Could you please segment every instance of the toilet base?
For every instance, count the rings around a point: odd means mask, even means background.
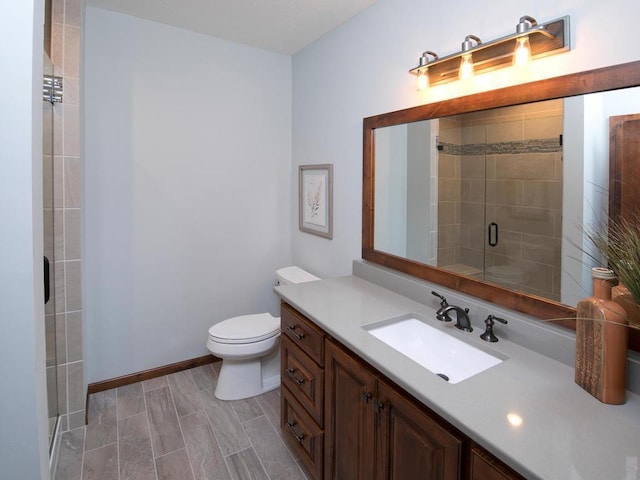
[[[280,387],[280,361],[279,348],[269,356],[249,361],[245,360],[241,361],[230,359],[224,359],[214,393],[215,397],[221,400],[239,400],[259,395]]]

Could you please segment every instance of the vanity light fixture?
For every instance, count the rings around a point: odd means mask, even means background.
[[[473,56],[471,52],[474,46],[473,42],[476,42],[476,47],[482,43],[479,37],[472,35],[467,35],[462,45],[461,58],[458,75],[460,80],[470,80],[474,75],[474,69]]]
[[[425,51],[422,55],[419,60],[419,67],[422,69],[417,73],[418,79],[418,90],[420,91],[428,88],[429,84],[429,71],[428,73],[429,56],[433,56],[433,60],[437,60],[438,56],[435,52],[429,51]]]
[[[466,36],[461,51],[441,58],[431,51],[425,51],[420,58],[418,66],[408,72],[417,76],[419,83],[431,85],[470,78],[475,74],[481,73],[513,65],[526,65],[530,59],[534,59],[565,52],[570,50],[569,20],[568,16],[540,24],[532,17],[524,15],[516,26],[516,32],[489,42],[484,43],[477,37],[473,35]],[[427,55],[433,56],[430,61]]]

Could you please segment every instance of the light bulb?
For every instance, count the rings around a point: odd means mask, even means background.
[[[462,55],[460,64],[459,73],[459,80],[466,80],[472,78],[474,75],[474,67],[471,53],[467,53]]]
[[[429,81],[428,70],[423,70],[419,72],[417,81],[417,85],[418,91],[421,91],[427,89],[429,85]]]
[[[531,51],[529,38],[528,36],[524,36],[516,39],[516,47],[514,51],[513,58],[513,63],[515,66],[522,67],[526,66],[528,64],[531,57]]]

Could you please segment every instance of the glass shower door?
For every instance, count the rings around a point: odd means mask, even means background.
[[[55,289],[54,281],[55,251],[54,216],[55,212],[54,197],[54,158],[53,135],[54,131],[53,116],[54,103],[51,102],[51,93],[47,91],[47,82],[53,82],[54,74],[53,64],[45,52],[44,56],[43,109],[43,217],[44,253],[43,264],[45,283],[45,312],[46,368],[49,429],[49,441],[50,453],[52,448],[59,416],[57,382],[56,320]]]

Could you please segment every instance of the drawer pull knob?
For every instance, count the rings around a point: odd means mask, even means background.
[[[296,424],[295,421],[293,422],[287,422],[286,425],[289,429],[297,441],[300,443],[304,440],[305,436],[304,433],[299,435],[298,434],[295,430],[294,428]]]
[[[293,368],[289,368],[285,371],[287,371],[287,373],[293,380],[297,385],[301,385],[303,384],[305,380],[303,379],[297,378],[295,375],[295,369]]]
[[[305,337],[304,333],[300,334],[299,335],[296,331],[295,333],[296,326],[294,325],[290,325],[286,328],[299,340],[301,340]]]

